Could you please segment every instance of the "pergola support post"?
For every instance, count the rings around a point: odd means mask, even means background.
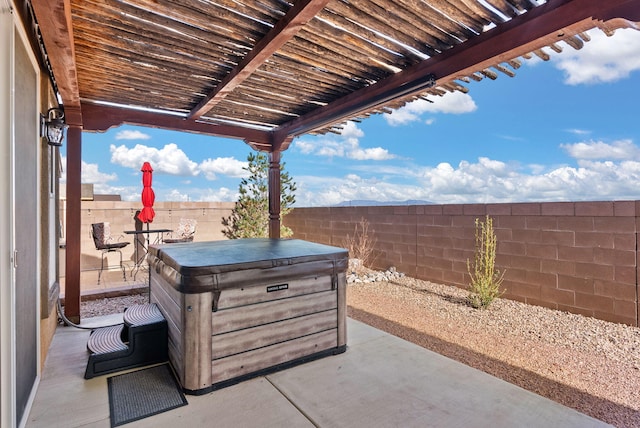
[[[280,168],[281,152],[276,150],[269,153],[268,193],[269,205],[269,237],[273,239],[280,239],[281,215],[281,183]]]
[[[67,197],[66,204],[66,225],[65,229],[66,237],[65,282],[64,292],[65,300],[65,307],[64,311],[66,318],[75,323],[80,323],[80,275],[81,253],[81,161],[82,127],[71,125],[67,133],[67,172],[66,193]]]

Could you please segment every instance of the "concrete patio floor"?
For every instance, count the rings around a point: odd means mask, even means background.
[[[201,396],[186,396],[189,405],[125,425],[135,427],[365,427],[603,427],[609,425],[506,382],[356,321],[348,319],[348,348],[346,353],[318,360],[269,375],[260,377]],[[83,377],[88,356],[85,345],[90,331],[58,326],[26,426],[32,428],[110,427],[106,375],[85,381]],[[104,319],[93,319],[100,324]]]

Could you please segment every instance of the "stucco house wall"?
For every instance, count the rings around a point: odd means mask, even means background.
[[[28,411],[57,322],[55,306],[58,296],[57,238],[58,170],[59,151],[40,137],[39,114],[45,114],[52,107],[57,107],[52,84],[46,71],[27,2],[18,0],[0,0],[0,107],[0,255],[0,281],[2,285],[0,293],[0,399],[0,426],[18,426]],[[25,198],[29,198],[30,216],[26,219],[18,214]],[[26,229],[33,232],[27,237],[18,232]],[[26,269],[31,275],[23,275]]]

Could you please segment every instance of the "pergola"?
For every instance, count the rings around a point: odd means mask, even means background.
[[[61,99],[69,129],[67,136],[67,189],[66,314],[71,319],[79,320],[80,292],[80,217],[81,131],[102,131],[125,123],[241,139],[254,149],[270,153],[269,195],[270,236],[278,239],[280,227],[280,156],[295,137],[310,133],[340,132],[340,124],[399,107],[418,98],[428,99],[452,91],[468,91],[463,84],[504,74],[512,77],[524,58],[535,55],[548,60],[546,49],[562,51],[561,41],[578,50],[589,38],[586,31],[597,27],[609,34],[622,27],[636,28],[640,20],[640,0],[375,0],[31,0],[50,74]]]

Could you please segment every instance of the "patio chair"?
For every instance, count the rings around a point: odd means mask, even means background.
[[[96,223],[91,225],[91,235],[97,251],[101,251],[101,266],[98,277],[98,284],[100,284],[101,275],[105,267],[105,256],[107,259],[107,264],[106,269],[109,269],[108,256],[109,253],[115,252],[119,253],[120,258],[119,267],[123,272],[123,279],[126,280],[126,275],[125,266],[123,265],[123,261],[121,249],[131,244],[128,242],[115,241],[111,234],[110,227],[110,223],[106,222]]]
[[[192,242],[193,241],[196,230],[197,221],[193,219],[189,219],[181,218],[177,230],[163,239],[164,243]]]

